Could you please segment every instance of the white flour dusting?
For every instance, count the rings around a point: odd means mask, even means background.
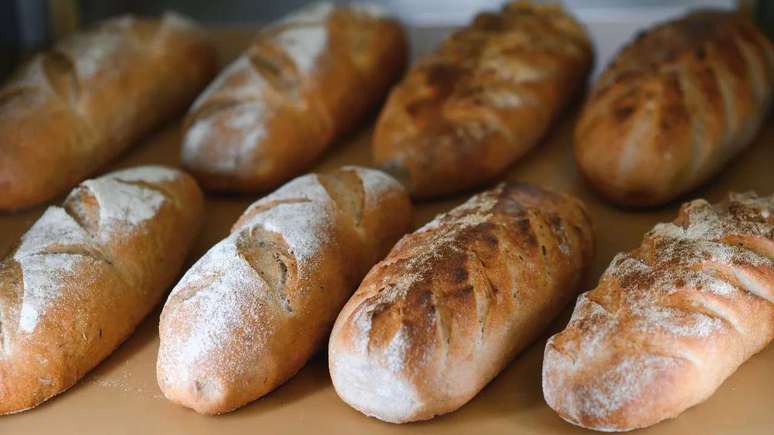
[[[348,5],[349,8],[354,11],[375,18],[387,18],[392,15],[390,11],[386,8],[379,4],[371,2],[356,2]]]
[[[34,331],[40,318],[62,294],[62,288],[66,279],[73,274],[73,269],[79,265],[86,266],[89,261],[96,261],[89,257],[73,253],[63,253],[51,250],[72,247],[88,247],[112,237],[111,230],[120,227],[133,227],[153,217],[166,198],[158,192],[117,180],[159,182],[176,176],[176,171],[160,167],[140,167],[121,171],[83,182],[79,188],[88,188],[94,195],[100,207],[99,240],[95,240],[61,207],[51,206],[21,238],[21,242],[13,257],[21,269],[24,289],[19,324],[20,331],[30,333]]]
[[[501,109],[513,109],[521,107],[525,105],[527,101],[524,96],[516,92],[508,91],[491,91],[484,94],[484,98],[491,106]]]
[[[365,354],[347,352],[337,353],[332,349],[331,364],[331,373],[337,393],[346,401],[367,415],[374,415],[377,411],[381,419],[401,419],[420,411],[424,408],[425,404],[420,398],[415,386],[403,376],[388,369],[374,364],[372,360]]]
[[[165,399],[155,386],[142,385],[141,381],[133,370],[131,362],[127,360],[107,373],[101,373],[93,372],[88,379],[93,383],[103,388],[120,391],[124,393],[137,394],[159,400]]]
[[[162,17],[162,23],[166,26],[177,29],[198,29],[198,28],[195,22],[186,16],[181,14],[174,11],[165,11]],[[162,29],[166,28],[163,25]]]
[[[392,190],[399,189],[403,189],[402,185],[391,176],[379,170],[349,165],[341,167],[342,170],[351,170],[357,173],[358,177],[362,180],[363,187],[366,198],[366,208],[370,205],[378,205],[386,193]]]
[[[524,61],[515,59],[513,56],[505,55],[498,48],[488,50],[481,58],[479,62],[479,70],[494,73],[498,79],[514,84],[529,82],[537,82],[542,80],[546,80],[547,72],[545,69],[538,69],[534,65]]]
[[[65,254],[40,254],[21,258],[15,257],[22,269],[24,288],[23,300],[19,320],[19,332],[32,333],[38,324],[39,319],[52,304],[61,294],[61,288],[64,284],[65,277],[71,275],[77,265],[83,263],[84,258],[79,255]]]
[[[300,277],[308,277],[309,268],[319,254],[323,244],[332,239],[330,218],[332,201],[318,181],[316,175],[307,175],[291,181],[270,195],[251,205],[246,213],[278,200],[304,199],[308,202],[280,203],[265,211],[258,214],[208,251],[182,278],[170,295],[170,302],[181,291],[195,289],[195,294],[184,304],[195,304],[195,309],[186,310],[190,329],[190,334],[170,334],[171,342],[164,343],[166,367],[177,367],[173,370],[166,370],[169,376],[180,376],[171,382],[188,381],[188,377],[193,375],[190,368],[201,361],[222,359],[226,352],[225,348],[235,328],[239,328],[245,317],[251,315],[246,308],[258,298],[267,293],[268,289],[260,276],[245,260],[238,251],[237,241],[257,226],[276,232],[283,237],[296,258]],[[230,364],[239,362],[222,362]]]
[[[215,96],[218,100],[241,101],[248,102],[254,100],[261,100],[264,96],[264,90],[267,83],[263,77],[255,71],[255,69],[246,55],[242,55],[227,66],[223,70],[207,87],[197,98],[192,106],[191,112],[195,113],[211,99]]]
[[[86,245],[91,243],[88,235],[61,207],[50,207],[22,237],[20,245],[14,255],[14,259],[21,268],[24,291],[20,313],[19,328],[20,332],[30,333],[34,331],[40,317],[54,301],[60,297],[63,281],[84,258],[78,255],[64,254],[47,254],[46,251],[54,244],[61,246]]]
[[[62,46],[62,50],[68,53],[73,61],[80,80],[88,81],[103,72],[110,72],[115,61],[122,59],[117,55],[128,47],[126,31],[133,20],[126,16],[122,21],[114,20],[110,21],[111,26],[102,26],[90,34],[75,37]]]
[[[119,228],[129,228],[134,227],[154,217],[166,199],[162,194],[157,191],[135,185],[124,183],[109,176],[86,181],[80,184],[93,194],[99,204],[99,223],[101,236],[106,239],[111,237],[111,232]]]
[[[234,105],[197,118],[186,131],[183,139],[182,156],[184,161],[194,162],[200,159],[206,159],[207,167],[214,172],[232,173],[255,152],[267,135],[267,122],[271,113],[267,111],[264,99],[268,85],[267,81],[257,72],[247,57],[243,55],[227,67],[197,99],[192,108],[193,117],[198,111],[205,110],[209,101],[230,101]],[[210,158],[206,151],[218,143],[218,158]]]
[[[129,182],[165,183],[172,181],[180,177],[180,171],[167,167],[156,165],[146,165],[117,171],[110,173],[109,176],[118,180]]]
[[[318,23],[327,19],[330,14],[334,9],[334,5],[330,2],[317,2],[302,8],[286,16],[276,24],[307,23]]]
[[[662,306],[647,304],[633,306],[631,312],[635,317],[633,326],[641,331],[650,332],[655,332],[664,331],[678,336],[693,337],[706,337],[723,327],[723,322],[719,319],[710,317],[702,313],[690,312],[685,312]]]
[[[322,244],[327,243],[332,236],[333,212],[334,203],[327,192],[319,182],[316,175],[310,174],[292,180],[271,194],[256,202],[248,208],[248,212],[253,209],[262,207],[275,201],[280,201],[290,199],[305,199],[305,202],[282,203],[252,217],[246,226],[259,226],[281,235],[296,258],[300,269],[307,267],[319,254]]]
[[[46,251],[53,244],[64,246],[83,245],[87,245],[91,242],[89,236],[61,207],[53,206],[47,209],[44,213],[22,237],[21,242],[15,254],[15,258],[32,256]]]
[[[186,162],[193,162],[206,156],[205,150],[212,142],[210,138],[218,134],[214,129],[212,120],[207,119],[199,119],[190,126],[184,133],[183,144],[181,155],[182,160]],[[233,159],[227,159],[226,163],[221,162],[225,159],[220,158],[216,159],[208,159],[207,164],[212,166],[215,170],[230,170],[233,165]]]
[[[224,345],[228,343],[234,329],[239,327],[243,319],[243,309],[251,304],[251,300],[268,291],[260,277],[238,252],[236,242],[240,236],[240,232],[232,234],[209,250],[183,277],[170,294],[170,302],[180,291],[196,289],[195,294],[185,304],[195,304],[196,310],[187,310],[190,324],[189,334],[172,334],[174,341],[165,347],[170,357],[165,359],[177,368],[171,372],[183,375],[189,372],[188,368],[215,354],[222,355]]]
[[[672,358],[649,355],[639,355],[625,358],[603,373],[598,379],[594,379],[588,386],[582,387],[584,394],[576,394],[585,403],[581,406],[585,410],[590,410],[590,414],[599,417],[603,417],[640,398],[647,389],[662,376],[663,372],[670,369],[675,364]]]
[[[275,326],[273,310],[266,309],[266,305],[276,305],[280,296],[271,290],[260,274],[248,263],[239,249],[240,239],[250,243],[252,233],[258,228],[274,232],[283,238],[296,261],[298,277],[302,282],[314,281],[319,257],[326,247],[336,242],[335,215],[335,203],[313,173],[295,179],[250,206],[242,216],[251,216],[236,226],[231,234],[208,251],[183,277],[173,290],[164,309],[163,317],[184,318],[185,326],[182,330],[163,332],[159,358],[165,383],[179,386],[201,381],[219,382],[218,374],[240,372],[253,369],[253,361],[272,338]],[[386,182],[376,171],[354,168],[359,174],[368,174],[363,183],[367,196]],[[249,335],[254,345],[250,352],[236,352],[232,345],[236,332],[261,331]],[[181,300],[183,291],[187,296]]]
[[[387,369],[394,373],[399,374],[405,369],[406,354],[409,346],[405,335],[405,331],[404,327],[401,327],[391,340],[384,352],[384,356]]]
[[[328,33],[326,23],[312,25],[302,25],[289,27],[275,36],[275,40],[278,44],[287,54],[291,58],[301,74],[308,74],[312,72],[316,64],[317,59],[327,46],[328,42]]]
[[[238,169],[243,162],[247,162],[250,156],[258,149],[260,144],[266,138],[266,117],[263,105],[260,99],[231,108],[214,113],[207,117],[198,119],[185,133],[183,152],[183,160],[194,161],[206,157],[207,168],[213,172],[230,173]],[[217,158],[208,158],[208,154],[202,154],[205,150],[217,143],[219,153]]]
[[[313,71],[318,57],[326,48],[328,44],[328,18],[334,9],[333,4],[328,2],[313,4],[287,16],[276,23],[273,27],[280,30],[274,36],[274,40],[287,54],[293,61],[300,73],[307,74]]]
[[[754,267],[772,267],[772,260],[745,248],[725,243],[721,239],[727,234],[764,234],[772,228],[772,224],[751,223],[729,217],[727,213],[699,199],[687,206],[688,224],[684,227],[671,223],[658,224],[644,237],[657,243],[653,258],[655,263],[651,266],[627,254],[620,254],[611,264],[605,274],[624,280],[636,277],[635,281],[648,282],[644,292],[660,292],[669,294],[686,289],[692,291],[707,292],[722,296],[731,296],[739,291],[735,286],[716,274],[716,265],[723,269],[742,264]],[[638,303],[639,298],[634,298],[632,303]]]

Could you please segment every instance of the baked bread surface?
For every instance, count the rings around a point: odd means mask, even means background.
[[[684,204],[674,222],[659,224],[646,234],[641,245],[633,251],[616,256],[594,290],[580,295],[568,327],[547,342],[543,367],[543,389],[546,401],[564,419],[579,426],[604,431],[622,431],[645,427],[675,416],[708,398],[742,363],[765,347],[774,337],[774,197],[732,193],[725,202],[714,205],[700,199]]]
[[[185,110],[214,74],[216,54],[200,28],[186,19],[174,14],[168,14],[159,19],[124,16],[108,20],[58,42],[52,49],[35,56],[19,68],[0,90],[0,210],[13,210],[39,204],[67,191],[112,160],[147,133]]]
[[[591,223],[583,205],[576,199],[523,184],[501,184],[495,188],[472,197],[469,201],[434,220],[415,232],[402,238],[385,259],[373,267],[339,315],[329,341],[329,368],[336,392],[348,404],[367,415],[389,422],[402,423],[427,419],[456,410],[470,400],[522,350],[534,340],[567,303],[573,299],[583,274],[592,259],[593,243]]]
[[[139,323],[158,303],[179,272],[199,229],[203,212],[202,195],[193,178],[180,171],[158,166],[143,166],[109,173],[102,177],[85,181],[70,193],[62,206],[50,206],[22,237],[17,245],[0,263],[0,414],[14,413],[33,407],[69,388],[107,356],[131,334]]]
[[[400,183],[380,171],[355,167],[344,167],[328,173],[306,175],[295,179],[250,206],[235,224],[230,235],[210,249],[183,277],[169,296],[161,316],[157,375],[160,388],[168,399],[203,414],[219,414],[233,410],[270,392],[294,375],[324,343],[337,314],[369,268],[385,255],[398,238],[411,228],[411,204]]]
[[[516,160],[537,144],[553,121],[581,86],[591,65],[592,55],[589,39],[582,26],[557,5],[541,5],[513,1],[498,12],[482,12],[467,26],[448,37],[436,51],[420,59],[407,75],[392,91],[376,125],[372,148],[374,161],[401,181],[415,197],[433,197],[472,188],[494,179]]]
[[[207,189],[226,191],[267,191],[298,175],[320,156],[336,137],[356,126],[384,96],[403,71],[407,59],[407,46],[401,25],[378,6],[355,3],[338,7],[324,1],[301,9],[265,28],[246,51],[223,71],[196,101],[185,120],[181,160]]]
[[[576,160],[580,171],[596,190],[616,203],[637,206],[658,205],[669,201],[711,179],[735,156],[751,143],[768,114],[774,89],[774,46],[747,18],[734,13],[708,10],[695,12],[645,31],[619,52],[593,87],[577,123],[574,143]]]

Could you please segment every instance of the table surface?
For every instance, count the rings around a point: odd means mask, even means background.
[[[456,412],[425,422],[398,426],[365,417],[338,399],[330,383],[325,355],[317,355],[294,378],[269,395],[230,414],[217,417],[204,417],[166,401],[155,383],[155,365],[158,346],[158,310],[151,314],[122,346],[70,390],[31,411],[0,418],[0,434],[187,434],[234,434],[262,432],[274,434],[328,433],[345,434],[460,434],[477,432],[487,434],[580,433],[585,431],[564,422],[543,402],[540,373],[545,338],[560,329],[569,317],[569,306],[546,335],[521,354],[472,401]],[[546,138],[507,172],[506,179],[525,181],[576,195],[587,203],[595,225],[597,246],[592,272],[581,290],[590,290],[615,253],[637,247],[643,234],[657,222],[672,220],[680,203],[643,211],[617,209],[603,202],[588,189],[577,174],[571,151],[571,138],[578,107],[577,101],[552,128]],[[678,417],[641,432],[650,434],[710,433],[715,434],[771,434],[774,429],[774,376],[774,345],[745,363],[709,400]],[[756,190],[769,195],[774,189],[774,123],[768,121],[752,146],[710,183],[689,195],[719,201],[730,191]],[[189,265],[228,232],[230,225],[258,195],[206,197],[206,225],[188,260]],[[173,122],[155,133],[126,153],[106,170],[151,163],[178,165],[180,122]],[[335,142],[314,169],[330,169],[345,164],[369,165],[372,114],[364,128]],[[4,252],[41,215],[45,205],[20,213],[0,215],[0,254]],[[222,62],[227,62],[245,47],[250,37],[243,32],[222,30],[215,32]],[[415,226],[462,202],[470,193],[437,201],[416,204]],[[411,30],[414,51],[420,54],[436,44],[444,30]]]

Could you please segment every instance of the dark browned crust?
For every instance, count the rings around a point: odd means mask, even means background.
[[[698,186],[716,173],[750,141],[766,113],[774,87],[774,48],[747,18],[734,13],[708,10],[695,12],[644,31],[619,52],[593,87],[579,119],[575,133],[575,156],[582,174],[601,194],[622,205],[643,206],[662,204]]]
[[[352,406],[369,415],[392,422],[424,420],[457,409],[473,397],[522,349],[536,338],[565,304],[572,300],[579,282],[593,255],[593,240],[591,224],[582,204],[576,199],[524,184],[504,184],[480,194],[419,230],[402,238],[386,258],[372,269],[340,314],[331,337],[329,354],[332,378],[339,395]],[[416,398],[396,395],[389,400],[407,404],[416,399],[423,404],[398,416],[385,409],[384,396],[358,401],[349,393],[353,380],[344,364],[351,356],[367,362],[358,374],[368,378],[368,370],[378,373],[388,366],[395,370],[395,382],[404,382],[416,389]],[[386,357],[398,335],[404,344],[402,355]],[[357,346],[366,342],[367,354]],[[449,385],[448,379],[455,379],[454,387]],[[375,390],[389,387],[378,385]]]
[[[515,1],[496,13],[488,12],[478,15],[469,26],[453,34],[433,53],[420,60],[391,94],[377,124],[372,145],[375,162],[402,181],[416,197],[432,197],[460,191],[492,180],[514,161],[534,146],[544,134],[551,122],[580,87],[591,64],[591,47],[584,29],[558,6],[535,5]]]

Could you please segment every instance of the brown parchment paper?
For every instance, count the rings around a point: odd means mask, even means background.
[[[514,361],[495,380],[461,410],[427,422],[398,426],[365,417],[338,399],[331,385],[324,352],[314,357],[300,373],[273,393],[228,415],[207,418],[166,401],[155,383],[155,365],[158,346],[158,308],[120,348],[70,390],[31,411],[0,418],[0,435],[33,434],[173,434],[345,434],[567,434],[587,432],[563,421],[543,402],[540,373],[545,338],[563,327],[569,315],[570,306],[549,331]],[[637,247],[643,234],[657,222],[673,220],[679,201],[665,207],[641,211],[616,209],[595,196],[579,179],[571,154],[571,135],[578,108],[577,102],[559,119],[543,142],[510,169],[506,179],[526,181],[579,196],[588,205],[596,228],[597,250],[592,272],[581,290],[591,289],[615,253]],[[774,345],[745,363],[708,401],[685,412],[681,417],[639,432],[657,434],[774,434]],[[717,202],[729,191],[756,190],[770,195],[774,190],[774,125],[770,118],[753,144],[719,176],[686,198],[703,197]],[[207,197],[205,227],[188,261],[188,266],[225,235],[233,222],[258,195]],[[179,121],[160,129],[103,171],[149,163],[178,165]],[[372,115],[362,129],[339,140],[313,169],[332,169],[344,164],[369,164]],[[18,238],[41,214],[45,205],[19,213],[0,215],[0,253],[4,254]],[[246,46],[251,32],[219,29],[212,34],[220,49],[221,62],[229,61]],[[415,223],[416,227],[467,199],[469,192],[448,199],[416,204]],[[443,29],[411,30],[412,44],[415,54],[429,50],[447,31]]]

